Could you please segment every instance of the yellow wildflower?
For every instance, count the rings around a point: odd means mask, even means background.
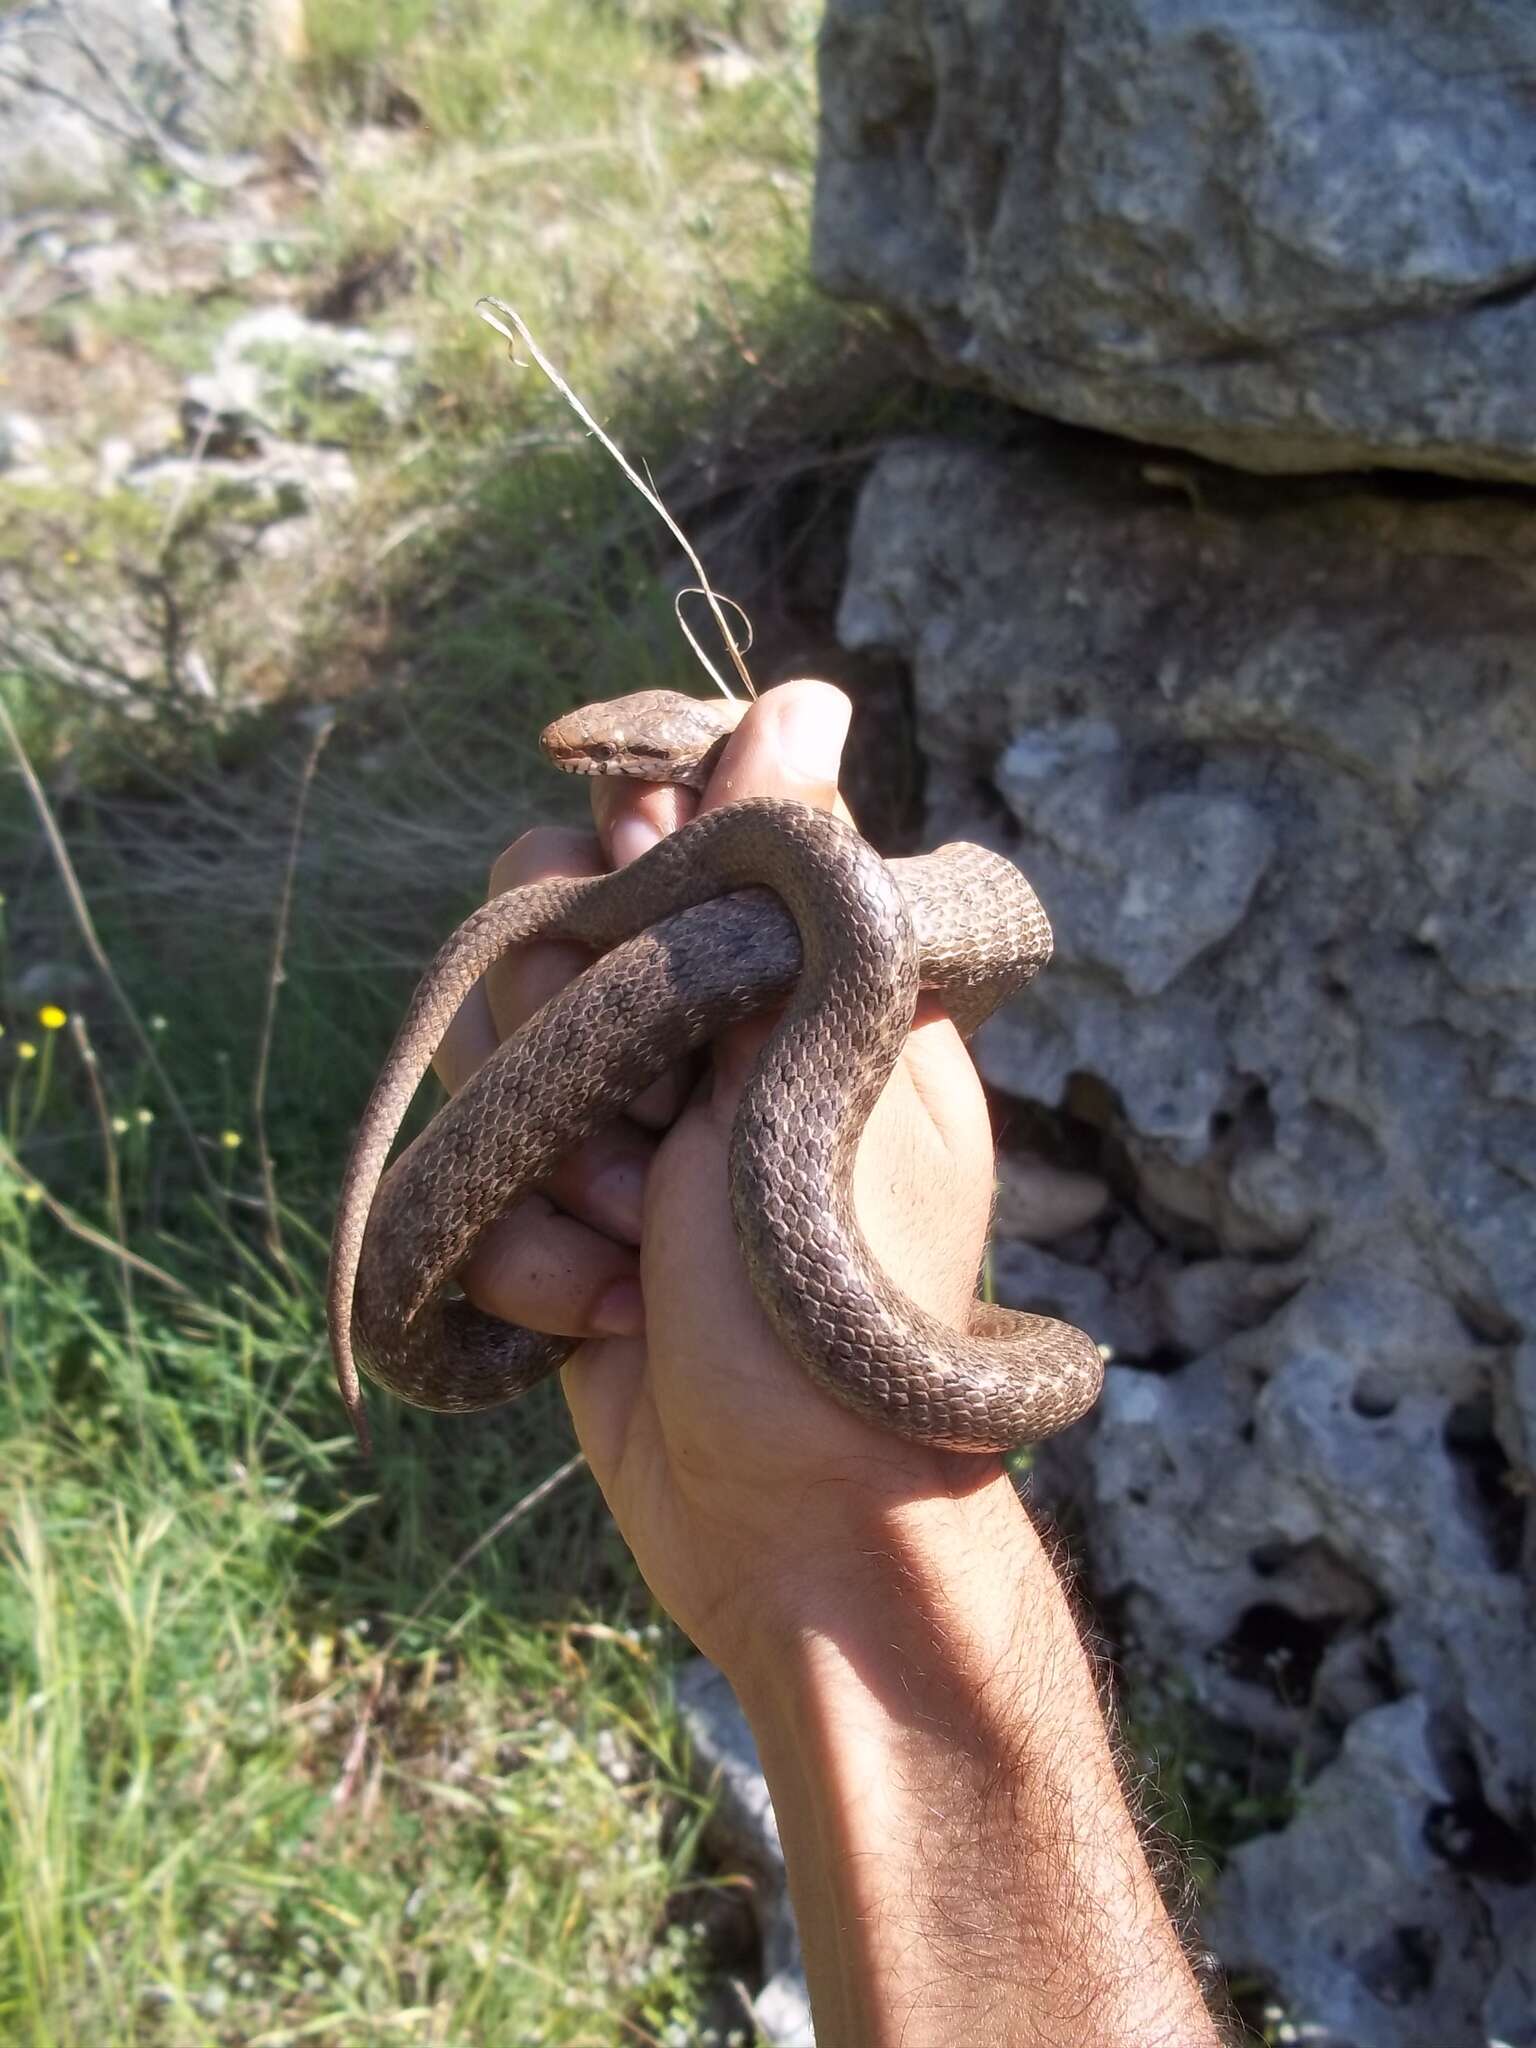
[[[17,1051],[18,1057],[24,1060],[30,1060],[36,1057],[37,1048],[31,1041],[23,1040],[18,1042]]]
[[[50,1003],[42,1006],[37,1013],[39,1023],[45,1030],[56,1031],[64,1027],[67,1022],[67,1013],[58,1005]]]
[[[130,1128],[127,1118],[119,1114],[111,1117],[111,1128],[114,1134],[121,1136],[126,1134]]]
[[[153,1112],[148,1107],[139,1107],[135,1112],[135,1120],[141,1126],[149,1126],[154,1120]]]
[[[225,1149],[232,1150],[237,1149],[241,1143],[241,1134],[233,1129],[225,1129],[221,1134],[220,1142]]]

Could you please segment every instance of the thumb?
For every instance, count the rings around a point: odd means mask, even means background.
[[[841,690],[821,681],[799,680],[776,686],[752,706],[728,744],[699,807],[704,811],[748,797],[786,797],[848,817],[837,796],[838,771],[851,716],[851,702]]]
[[[799,680],[775,687],[751,707],[724,752],[699,808],[704,811],[748,797],[790,798],[851,820],[838,795],[837,778],[851,715],[851,702],[843,692],[821,681]],[[713,1081],[709,1096],[712,1116],[726,1127],[762,1044],[777,1020],[770,1014],[724,1033],[714,1046]]]

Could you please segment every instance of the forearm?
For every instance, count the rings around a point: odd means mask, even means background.
[[[783,1838],[821,2048],[967,2048],[1216,2048],[1218,2040],[1149,1870],[1117,1779],[1091,1671],[1055,1572],[1013,1489],[1001,1476],[962,1495],[908,1503],[884,1515],[870,1542],[768,1600],[761,1640],[780,1639],[732,1675],[756,1733]]]

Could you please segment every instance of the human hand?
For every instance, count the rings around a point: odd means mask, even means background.
[[[845,1411],[784,1353],[755,1302],[737,1251],[725,1175],[730,1129],[740,1091],[773,1020],[754,1020],[722,1037],[697,1088],[679,1074],[652,1085],[624,1118],[565,1160],[549,1184],[488,1230],[460,1278],[476,1306],[511,1321],[583,1339],[562,1375],[579,1439],[618,1524],[653,1592],[694,1641],[728,1671],[743,1659],[760,1629],[794,1625],[797,1599],[811,1585],[824,1601],[892,1513],[936,1494],[962,1494],[999,1476],[998,1460],[915,1446]],[[993,1147],[985,1102],[968,1053],[940,1008],[924,998],[905,1052],[868,1125],[857,1157],[855,1206],[876,1259],[921,1306],[957,1325],[966,1322],[990,1214]],[[749,796],[788,797],[848,816],[835,786],[850,706],[830,685],[799,681],[773,690],[744,716],[702,798],[671,786],[594,780],[596,838],[543,827],[516,840],[492,868],[491,891],[623,865],[696,812]],[[505,957],[463,1008],[436,1061],[441,1078],[456,1090],[499,1043],[586,963],[581,948],[545,941]]]

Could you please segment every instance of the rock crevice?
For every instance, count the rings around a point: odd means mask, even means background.
[[[1501,495],[1414,499],[1353,484],[1252,487],[1205,476],[1196,495],[1148,497],[1139,461],[1042,425],[1005,451],[918,440],[890,448],[866,482],[852,537],[840,635],[910,662],[933,841],[980,831],[1031,875],[1056,926],[1057,959],[979,1038],[982,1073],[1006,1097],[1003,1223],[993,1262],[1000,1300],[1072,1316],[1113,1353],[1100,1409],[1040,1461],[1042,1491],[1079,1512],[1095,1581],[1122,1622],[1128,1667],[1175,1683],[1196,1708],[1297,1765],[1298,1800],[1286,1824],[1236,1849],[1213,1900],[1210,1931],[1229,1964],[1268,1972],[1318,2039],[1346,2048],[1468,2048],[1536,2040],[1536,2007],[1514,2024],[1529,1973],[1536,1727],[1532,1493],[1536,1469],[1536,1115],[1527,1048],[1536,1041],[1536,510]],[[1066,1189],[1104,1195],[1039,1225],[1041,1152]]]

